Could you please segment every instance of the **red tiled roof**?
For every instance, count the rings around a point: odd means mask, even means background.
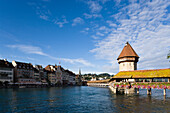
[[[125,57],[138,57],[139,59],[139,56],[137,54],[128,42],[127,42],[119,56],[118,59]]]

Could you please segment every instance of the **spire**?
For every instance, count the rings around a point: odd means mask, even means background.
[[[79,67],[79,75],[81,75],[81,69]]]
[[[117,59],[118,61],[120,58],[127,57],[135,57],[139,58],[139,56],[137,54],[128,42],[127,41],[122,51]]]

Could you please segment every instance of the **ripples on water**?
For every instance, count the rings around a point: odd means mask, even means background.
[[[152,95],[148,96],[145,89],[141,90],[139,95],[135,94],[131,95],[116,95],[111,92],[108,88],[104,88],[90,87],[83,86],[81,87],[77,87],[43,88],[38,88],[16,89],[0,89],[0,113],[7,112],[34,112],[39,113],[37,112],[43,113],[47,112],[52,113],[56,112],[69,113],[73,112],[75,113],[84,112],[89,113],[87,112],[96,113],[109,113],[120,112],[124,113],[139,112],[143,113],[154,112],[162,113],[163,112],[170,112],[170,90],[167,90],[167,97],[163,96],[163,90],[158,90],[156,89],[152,90]]]

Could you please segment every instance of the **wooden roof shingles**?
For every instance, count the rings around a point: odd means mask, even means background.
[[[142,70],[128,71],[122,71],[116,74],[113,78],[170,78],[170,68],[168,69],[161,69],[147,70]]]
[[[137,54],[128,42],[127,42],[120,54],[118,58],[116,59],[119,60],[120,58],[127,57],[135,57],[139,58],[139,56]]]

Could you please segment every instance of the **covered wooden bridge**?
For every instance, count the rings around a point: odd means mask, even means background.
[[[105,79],[107,80],[103,80],[89,81],[88,80],[87,85],[90,86],[102,87],[106,87],[109,86],[110,79]]]
[[[142,70],[126,71],[122,71],[116,74],[111,80],[111,81],[120,82],[120,81],[125,82],[170,82],[170,68],[166,69],[162,69],[146,70]]]

